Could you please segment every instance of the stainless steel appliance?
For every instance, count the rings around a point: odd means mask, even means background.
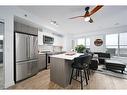
[[[54,42],[54,38],[49,36],[43,35],[43,43],[46,44],[53,44]]]
[[[38,59],[37,61],[38,53],[38,49],[37,40],[37,36],[33,35],[31,35],[23,33],[19,33],[15,32],[15,49],[16,47],[15,54],[16,64],[15,69],[16,67],[15,74],[16,82],[22,80],[35,74],[38,72],[38,65],[37,67]]]

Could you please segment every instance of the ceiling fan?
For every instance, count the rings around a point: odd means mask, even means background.
[[[96,7],[89,12],[90,7],[86,7],[85,10],[86,11],[84,15],[82,16],[78,16],[70,18],[68,19],[73,19],[77,18],[82,17],[86,20],[85,21],[92,23],[93,23],[93,21],[90,16],[97,12],[97,11],[103,7],[103,5],[97,5]]]

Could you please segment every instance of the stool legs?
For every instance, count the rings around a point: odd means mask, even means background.
[[[70,81],[69,85],[70,84],[71,84],[73,76],[73,74],[74,68],[72,68],[71,76]]]
[[[83,84],[82,75],[82,71],[80,69],[80,73],[81,83],[81,89],[83,89]]]
[[[82,70],[76,70],[76,80],[79,72],[80,79],[81,89],[83,89],[83,79]],[[85,76],[86,84],[87,86],[88,84],[87,76],[88,70],[87,72],[85,68],[83,71]],[[69,84],[71,84],[73,78],[74,68],[72,68],[71,76]]]
[[[88,85],[87,74],[86,75],[86,70],[84,68],[84,72],[86,83],[86,85]]]
[[[89,70],[87,70],[87,75],[89,81],[89,74],[90,74]]]

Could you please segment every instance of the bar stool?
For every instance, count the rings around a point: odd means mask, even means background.
[[[89,78],[87,74],[88,74],[87,69],[88,71],[88,66],[87,66],[91,57],[90,55],[83,55],[74,59],[74,63],[72,63],[72,71],[70,81],[70,85],[72,81],[72,79],[73,79],[80,82],[81,84],[81,89],[83,89],[83,80],[84,82],[82,72],[84,73],[86,82],[86,85],[88,85],[88,79],[86,78]],[[78,80],[77,79],[77,72],[79,72],[80,81]],[[74,74],[74,70],[76,70],[75,76]],[[76,78],[75,79],[75,77],[76,77]]]
[[[85,67],[87,74],[88,79],[89,81],[90,69],[91,60],[93,57],[92,53],[88,53],[83,55],[79,56],[81,57],[82,56],[86,56],[86,58],[84,58],[83,63],[85,64],[82,64],[86,66]]]

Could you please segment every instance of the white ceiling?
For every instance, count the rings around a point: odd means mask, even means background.
[[[43,20],[41,21],[44,26],[52,28],[59,32],[64,32],[66,34],[73,34],[75,35],[87,32],[92,32],[96,30],[104,29],[114,27],[125,25],[127,25],[126,16],[127,18],[127,6],[105,6],[96,13],[90,17],[94,20],[94,23],[85,22],[83,18],[72,19],[68,19],[68,18],[76,16],[83,15],[85,13],[85,9],[86,5],[84,6],[18,6],[21,8],[32,13],[33,14],[41,18]],[[57,27],[54,25],[50,24],[51,19],[52,20],[54,20],[60,25]],[[91,8],[93,8],[92,5]]]

